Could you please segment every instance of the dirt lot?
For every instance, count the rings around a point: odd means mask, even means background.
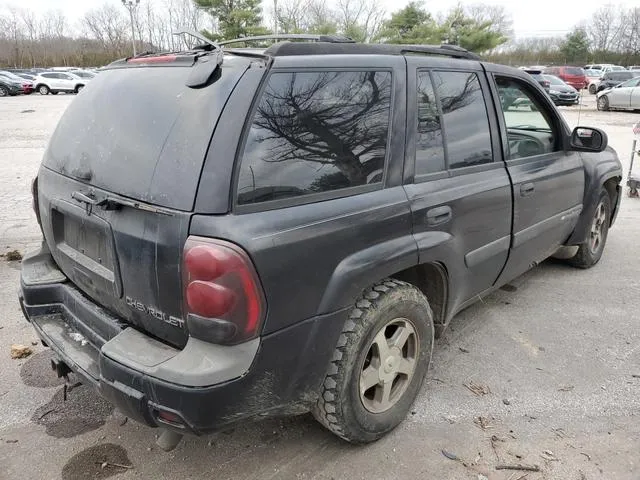
[[[318,426],[309,416],[244,425],[208,438],[188,438],[173,453],[163,453],[154,445],[156,432],[127,420],[86,387],[77,385],[68,392],[64,403],[62,385],[49,370],[47,349],[34,345],[35,354],[25,360],[10,360],[9,350],[12,343],[29,344],[37,338],[22,317],[17,302],[20,263],[0,260],[0,479],[89,479],[93,478],[148,479],[419,479],[526,480],[639,479],[640,471],[640,200],[625,198],[617,224],[611,232],[602,262],[591,271],[577,271],[557,262],[548,261],[457,316],[445,337],[438,341],[426,385],[406,423],[377,444],[358,448],[345,444]],[[39,242],[39,232],[30,207],[29,182],[36,172],[46,141],[72,96],[35,96],[1,99],[0,110],[0,252],[29,249]],[[640,114],[594,111],[594,97],[586,96],[579,123],[604,128],[625,164],[629,161],[632,137],[631,126]],[[537,464],[542,471],[529,473],[495,469],[497,464]],[[572,126],[578,122],[578,108],[562,109]],[[471,382],[487,387],[488,394],[477,395],[465,387]]]

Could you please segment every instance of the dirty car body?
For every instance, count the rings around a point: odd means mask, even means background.
[[[376,282],[420,288],[432,307],[436,333],[441,333],[455,314],[478,298],[521,274],[563,246],[587,243],[602,189],[610,193],[610,225],[618,211],[621,166],[613,149],[576,147],[568,127],[542,88],[523,71],[481,62],[473,56],[447,51],[442,55],[405,54],[407,46],[373,46],[320,41],[316,43],[278,43],[262,53],[205,51],[141,57],[116,62],[103,70],[69,106],[49,143],[34,188],[34,205],[45,237],[41,248],[23,261],[20,300],[24,313],[44,343],[56,353],[59,372],[74,371],[129,416],[145,424],[182,433],[205,434],[242,420],[308,411],[316,405],[357,299]],[[455,128],[456,117],[472,104],[475,120],[483,122],[487,134],[477,138]],[[502,113],[500,89],[520,89],[537,108],[516,108]],[[434,104],[433,87],[459,82],[459,93],[441,90]],[[345,149],[355,152],[359,161],[340,159]],[[548,123],[537,127],[528,124],[537,119]],[[366,129],[358,120],[367,114]],[[330,125],[331,135],[320,127]]]

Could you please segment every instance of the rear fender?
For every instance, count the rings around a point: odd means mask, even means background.
[[[418,254],[416,242],[412,235],[406,235],[378,244],[357,252],[343,259],[337,266],[332,275],[319,305],[318,314],[328,313],[353,304],[365,289],[380,280],[417,264],[418,260]]]

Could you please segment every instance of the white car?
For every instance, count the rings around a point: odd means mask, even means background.
[[[611,108],[620,109],[640,109],[640,76],[620,84],[615,87],[601,91],[597,95],[597,110],[607,111]]]
[[[34,81],[35,89],[42,95],[46,95],[50,93],[55,94],[60,92],[73,93],[79,93],[86,84],[86,80],[69,72],[55,72],[52,71],[39,73]]]

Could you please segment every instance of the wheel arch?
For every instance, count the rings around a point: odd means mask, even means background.
[[[600,194],[603,188],[608,192],[611,203],[610,221],[613,225],[620,200],[620,184],[622,177],[621,165],[615,153],[611,148],[599,154],[587,153],[582,154],[585,170],[585,189],[583,199],[583,209],[575,228],[565,245],[579,245],[585,242],[588,236],[591,223]],[[607,155],[603,159],[602,155]]]
[[[335,270],[326,288],[318,309],[318,314],[323,314],[353,305],[357,298],[368,288],[385,278],[389,277],[404,281],[417,287],[427,298],[434,314],[434,320],[438,331],[440,325],[445,326],[447,318],[447,307],[450,291],[448,270],[444,262],[431,259],[427,262],[420,264],[416,242],[413,235],[407,235],[374,246],[354,254],[344,259]]]

